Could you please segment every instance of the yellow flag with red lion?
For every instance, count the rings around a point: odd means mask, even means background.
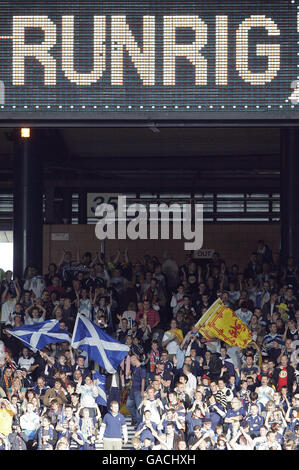
[[[250,329],[243,323],[232,309],[223,304],[222,300],[218,298],[199,320],[195,326],[203,336],[205,338],[209,340],[217,338],[232,346],[238,346],[243,349],[247,347],[249,343],[253,341]]]

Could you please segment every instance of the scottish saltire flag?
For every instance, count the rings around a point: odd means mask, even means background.
[[[40,350],[48,344],[51,343],[66,342],[70,342],[71,340],[70,334],[65,330],[60,328],[59,321],[55,320],[50,320],[31,325],[18,327],[9,331],[10,334],[14,336],[20,340],[35,352],[38,350]]]
[[[97,381],[98,395],[95,400],[98,405],[107,406],[107,398],[105,386],[106,384],[106,376],[105,376],[101,374],[97,371],[95,371],[92,376],[92,379]]]
[[[89,358],[93,360],[111,374],[115,373],[119,365],[129,352],[129,347],[120,343],[105,332],[99,327],[86,318],[85,315],[77,314],[76,321],[73,333],[71,345],[75,349],[85,350],[88,354]]]

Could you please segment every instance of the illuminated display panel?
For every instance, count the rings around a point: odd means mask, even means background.
[[[200,119],[243,119],[253,117],[259,119],[298,119],[299,87],[296,82],[299,72],[299,0],[243,1],[190,0],[124,1],[117,0],[13,1],[0,1],[0,51],[1,59],[0,92],[0,120],[19,118],[25,119],[100,119]]]

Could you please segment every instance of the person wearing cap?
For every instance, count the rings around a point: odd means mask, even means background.
[[[290,316],[289,314],[290,310],[287,304],[282,302],[276,306],[277,311],[280,317],[285,323],[289,320]]]

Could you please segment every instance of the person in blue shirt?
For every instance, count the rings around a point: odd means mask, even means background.
[[[125,318],[123,318],[120,323],[120,327],[117,331],[116,333],[117,339],[120,343],[125,344],[127,335],[129,334],[130,330],[128,327],[128,320]]]
[[[132,420],[132,425],[135,426],[139,424],[142,420],[142,416],[138,413],[138,409],[141,402],[143,398],[145,393],[146,375],[146,370],[141,364],[140,359],[135,355],[131,355],[132,377],[132,384],[130,392],[127,400],[126,405],[131,414]]]
[[[168,351],[164,349],[161,354],[160,362],[164,364],[164,371],[167,372],[172,372],[174,367],[173,363],[169,360],[169,356]]]
[[[38,377],[36,386],[34,388],[33,386],[33,391],[40,397],[45,395],[46,392],[50,387],[46,385],[46,382],[44,377],[40,376],[41,377]]]
[[[153,444],[155,441],[155,439],[152,433],[152,431],[157,431],[157,425],[152,421],[151,420],[151,411],[147,409],[144,413],[144,420],[138,426],[135,435],[135,437],[139,437],[140,440],[142,444],[144,443],[145,439],[150,439]]]
[[[245,418],[246,423],[249,425],[249,433],[252,439],[260,436],[260,429],[264,424],[264,418],[260,415],[259,414],[259,409],[257,405],[253,404],[250,408],[250,414],[248,414]]]
[[[126,445],[128,441],[128,434],[126,422],[125,418],[119,411],[119,405],[117,401],[112,401],[110,404],[110,409],[105,415],[102,422],[100,429],[99,438],[99,442],[103,442],[104,450],[122,450],[122,436],[124,440],[124,445]]]
[[[212,429],[215,430],[217,426],[223,423],[223,420],[226,414],[226,408],[221,403],[217,403],[214,395],[211,395],[208,399],[208,407],[209,413],[208,415],[211,421],[212,425]]]
[[[191,434],[192,434],[195,426],[199,426],[202,427],[203,421],[203,419],[201,409],[199,406],[196,406],[193,412],[190,412],[186,414],[186,420],[185,420],[187,427],[187,434],[189,438]]]
[[[239,421],[239,422],[243,420],[246,414],[241,402],[238,398],[234,398],[231,402],[231,408],[227,410],[227,411],[226,415],[224,419],[224,423],[228,424],[228,429],[232,431],[232,425],[233,421]]]
[[[223,345],[220,349],[219,359],[220,359],[222,363],[221,375],[221,377],[222,375],[227,382],[229,378],[230,377],[235,375],[235,369],[234,364],[232,360],[227,353],[227,348]]]
[[[90,375],[90,370],[86,367],[85,366],[85,357],[81,355],[77,357],[76,363],[73,355],[71,355],[71,362],[72,366],[73,380],[74,378],[74,372],[78,369],[81,373],[84,380],[86,375]]]

